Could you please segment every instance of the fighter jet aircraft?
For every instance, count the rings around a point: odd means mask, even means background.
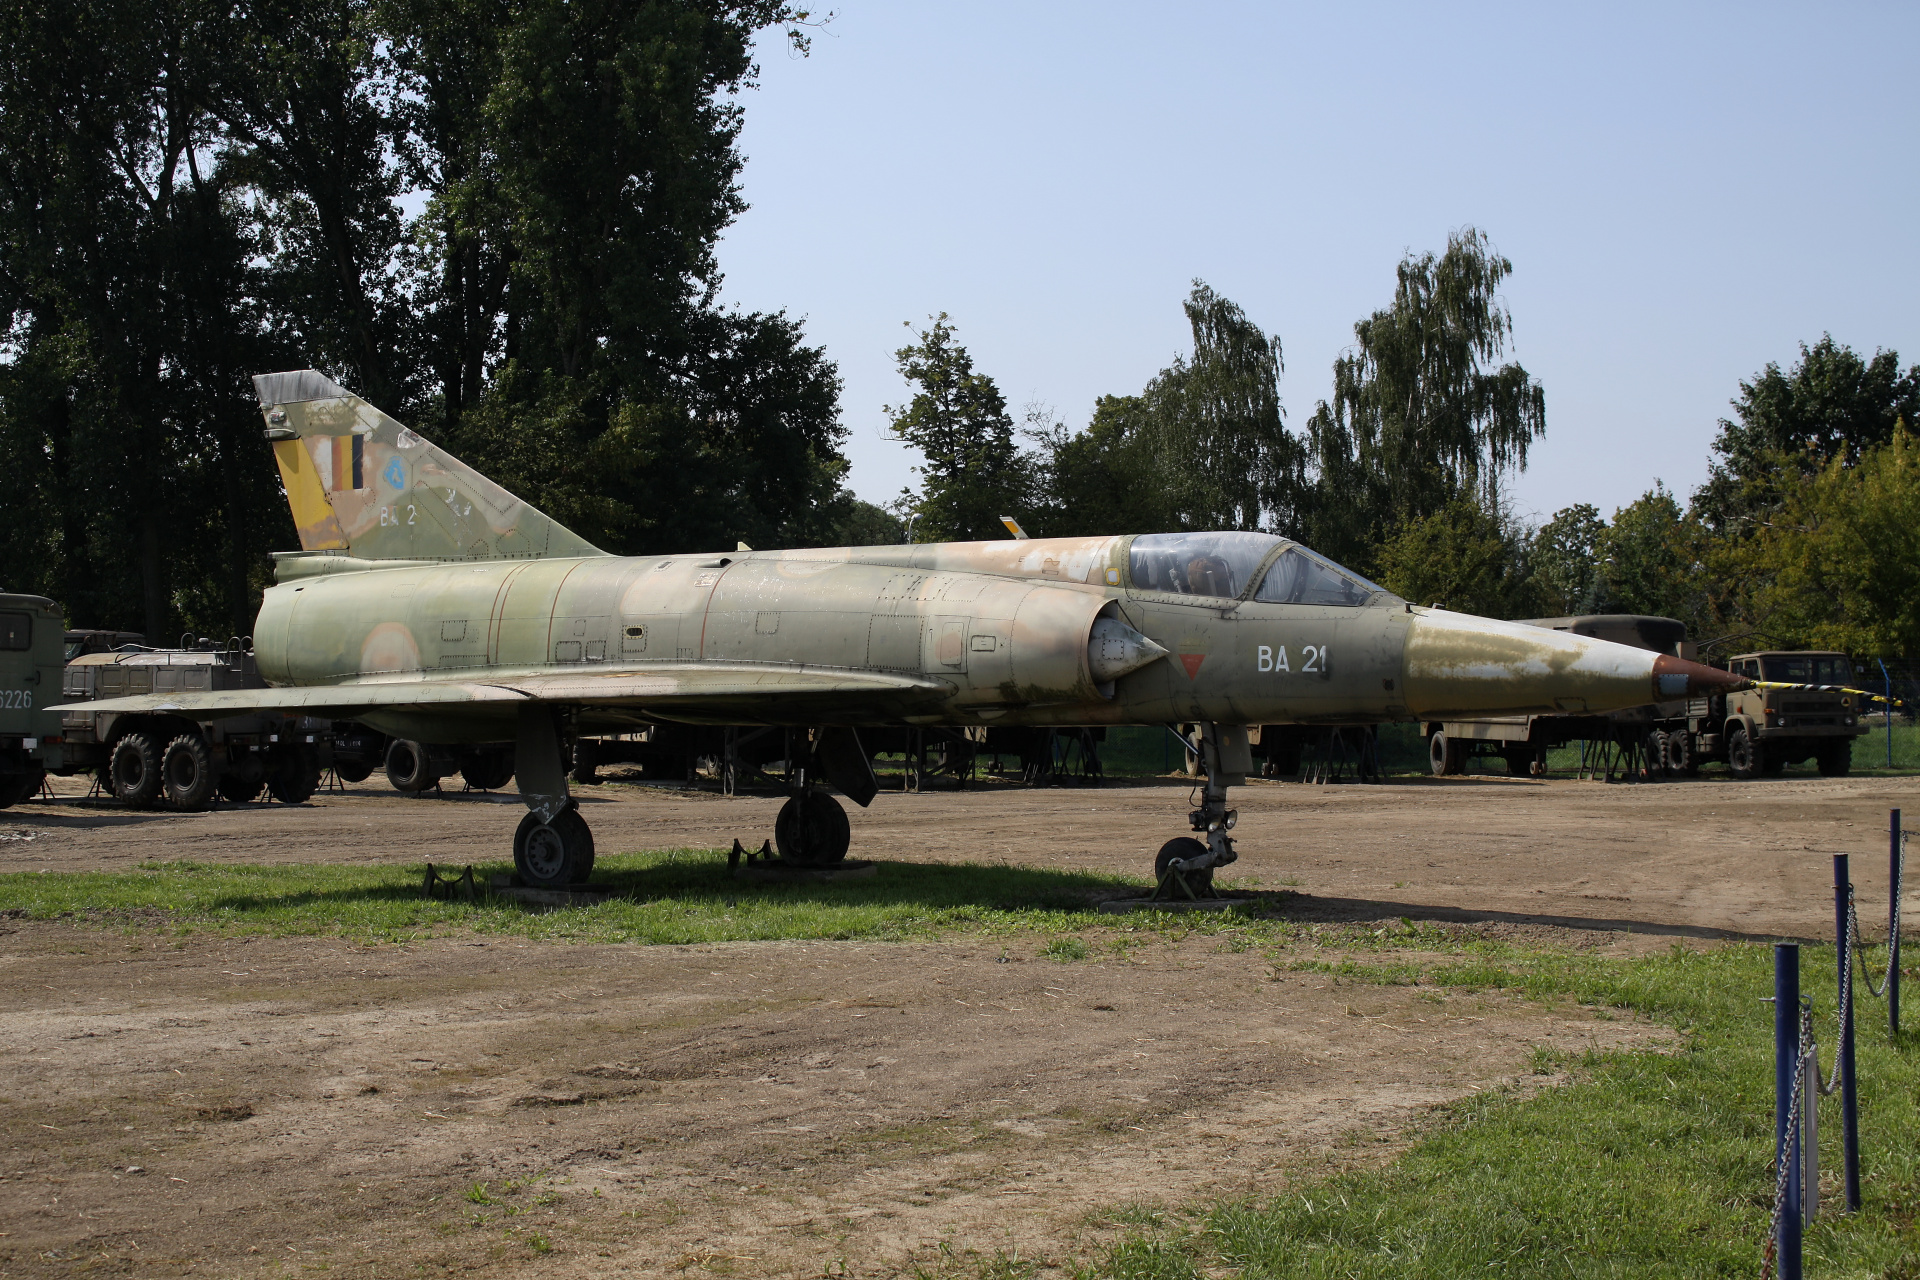
[[[859,730],[887,726],[1191,724],[1206,783],[1188,835],[1165,843],[1154,870],[1211,881],[1213,868],[1235,861],[1228,793],[1251,769],[1248,724],[1347,724],[1529,713],[1598,712],[1740,687],[1746,682],[1704,665],[1599,640],[1413,605],[1295,542],[1259,532],[1198,532],[625,557],[606,554],[316,371],[303,369],[253,379],[303,549],[275,555],[277,583],[266,592],[252,642],[269,689],[159,694],[92,702],[86,709],[209,718],[275,709],[359,720],[396,737],[447,744],[512,742],[525,814],[513,841],[522,881],[549,887],[582,882],[593,862],[593,837],[568,789],[563,752],[568,735],[619,732],[659,722],[778,727],[790,732],[793,791],[775,823],[784,856],[826,863],[845,857],[850,825],[828,785],[865,807],[878,790]]]

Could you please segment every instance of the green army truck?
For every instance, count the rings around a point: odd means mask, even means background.
[[[0,592],[0,810],[30,799],[39,791],[46,771],[41,757],[48,744],[57,742],[62,728],[60,713],[44,710],[60,701],[61,675],[64,658],[64,623],[61,607],[44,597]]]
[[[1690,702],[1684,719],[1660,726],[1669,770],[1691,775],[1704,760],[1724,760],[1735,777],[1748,778],[1777,774],[1784,765],[1813,760],[1822,776],[1845,776],[1850,770],[1853,740],[1867,733],[1861,696],[1848,690],[1855,680],[1849,657],[1836,651],[1765,651],[1735,655],[1727,661],[1730,672],[1761,682],[1814,687],[1785,689],[1760,687]]]
[[[61,712],[58,740],[41,754],[47,770],[62,776],[94,773],[105,792],[126,805],[143,809],[161,803],[183,810],[206,808],[218,796],[236,804],[251,801],[264,790],[283,803],[302,803],[313,794],[331,751],[330,723],[280,712],[263,713],[201,721],[163,711],[97,712],[82,708]],[[180,649],[154,649],[128,645],[111,650],[79,653],[67,666],[60,686],[66,704],[141,695],[265,688],[252,649],[236,637],[223,645],[205,638]]]

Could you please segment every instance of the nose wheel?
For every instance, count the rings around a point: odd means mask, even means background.
[[[1211,895],[1214,870],[1208,846],[1194,837],[1178,837],[1165,843],[1155,857],[1156,897],[1192,899]]]
[[[1195,836],[1173,838],[1161,847],[1153,862],[1156,887],[1153,897],[1194,899],[1212,894],[1215,868],[1238,861],[1229,833],[1237,823],[1237,812],[1227,806],[1227,789],[1231,782],[1243,782],[1251,763],[1245,729],[1208,722],[1200,725],[1196,739],[1181,738],[1204,772],[1200,807],[1188,814]]]

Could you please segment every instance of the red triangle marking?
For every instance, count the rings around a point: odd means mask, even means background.
[[[1191,680],[1197,678],[1197,673],[1206,656],[1205,654],[1180,654],[1180,660]]]

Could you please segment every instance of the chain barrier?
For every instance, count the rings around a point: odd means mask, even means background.
[[[1812,1071],[1812,1086],[1819,1096],[1830,1096],[1839,1091],[1845,1055],[1837,1050],[1831,1076],[1823,1079],[1818,1062],[1818,1049],[1811,1000],[1802,996],[1798,1038],[1784,1132],[1787,1136],[1777,1163],[1775,1198],[1763,1254],[1762,1280],[1771,1280],[1777,1273],[1779,1241],[1792,1177],[1805,1172],[1818,1153],[1806,1149],[1818,1137],[1800,1130],[1810,1117],[1802,1117],[1808,1070]],[[1896,976],[1894,968],[1900,945],[1905,845],[1911,833],[1902,829],[1899,834],[1901,857],[1894,859],[1892,871],[1888,967],[1877,986],[1873,980],[1861,940],[1855,891],[1850,881],[1847,885],[1847,911],[1844,943],[1852,960],[1839,981],[1838,1031],[1843,1039],[1852,1013],[1855,965],[1871,996],[1884,999]],[[1802,1214],[1806,1214],[1809,1202],[1803,1188]],[[1798,1158],[1785,1158],[1790,1151]]]
[[[1764,1247],[1761,1280],[1771,1280],[1775,1273],[1782,1222],[1788,1200],[1788,1192],[1791,1179],[1797,1171],[1798,1161],[1781,1158],[1777,1160],[1777,1170],[1774,1205]],[[1803,1078],[1809,1055],[1810,1010],[1803,1009],[1799,1051],[1796,1057],[1789,1096],[1790,1102],[1785,1128],[1787,1150],[1797,1150],[1796,1140],[1801,1122],[1801,1101],[1804,1093]],[[1817,1052],[1815,1066],[1817,1079]]]

